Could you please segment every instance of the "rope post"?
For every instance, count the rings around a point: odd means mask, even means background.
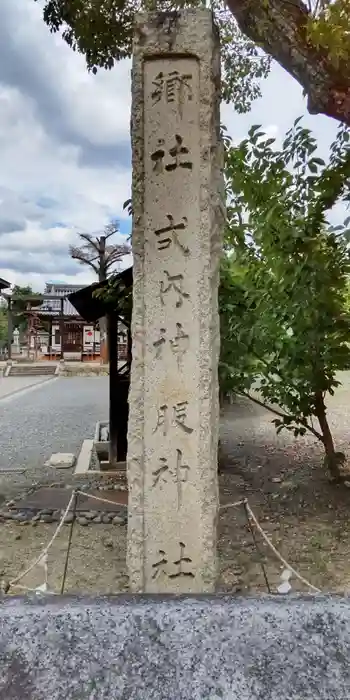
[[[77,492],[75,489],[72,493],[73,498],[72,505],[72,516],[73,514],[72,520],[70,524],[68,541],[67,546],[66,555],[63,574],[60,593],[63,594],[65,585],[67,571],[71,546],[75,518],[77,499]]]
[[[259,557],[260,564],[262,569],[265,582],[269,595],[272,593],[268,579],[266,569],[263,560],[263,556],[256,539],[253,527],[252,527],[249,515],[246,498],[243,502],[243,505],[247,521],[248,527],[252,536],[253,541],[257,552]]]

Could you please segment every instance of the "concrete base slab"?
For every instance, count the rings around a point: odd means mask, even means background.
[[[350,602],[348,598],[332,597],[251,598],[239,599],[226,596],[199,597],[121,596],[90,599],[61,596],[1,599],[0,607],[0,700],[70,700],[77,698],[96,700],[319,700],[343,700],[349,696],[350,680],[349,650],[350,646]]]
[[[74,474],[83,474],[89,471],[90,466],[93,452],[94,450],[94,440],[84,440],[75,466]]]
[[[116,470],[112,470],[110,467],[109,456],[109,441],[104,441],[96,440],[96,435],[99,431],[99,428],[96,428],[94,440],[84,440],[78,457],[74,474],[95,473],[110,472],[115,474],[116,471],[126,471],[126,462],[119,462]],[[96,465],[96,461],[101,470],[90,469]],[[102,422],[98,422],[97,426],[101,426]]]
[[[75,455],[71,453],[54,453],[50,458],[45,464],[45,466],[53,467],[59,469],[66,469],[71,468],[75,465],[76,459]]]

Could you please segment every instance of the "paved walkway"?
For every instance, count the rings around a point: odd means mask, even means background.
[[[84,438],[93,438],[96,421],[105,419],[108,415],[108,377],[76,377],[68,378],[62,377],[47,380],[33,390],[20,392],[9,397],[0,399],[0,469],[17,468],[23,467],[31,470],[36,470],[39,479],[44,470],[43,465],[53,452],[72,452],[77,454]],[[30,381],[30,385],[37,383],[44,378],[16,378],[11,380]],[[19,384],[13,384],[13,391],[19,388]],[[3,378],[1,385],[12,378]]]
[[[52,380],[52,377],[35,376],[23,377],[19,376],[9,377],[0,377],[0,401],[5,398],[25,389],[36,385],[40,385],[44,381],[48,381],[48,379]]]

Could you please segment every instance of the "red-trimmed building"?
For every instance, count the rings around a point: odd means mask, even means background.
[[[80,285],[71,285],[60,283],[46,283],[44,295],[49,298],[43,300],[41,304],[27,309],[28,319],[28,341],[33,355],[39,359],[61,359],[81,361],[91,361],[100,359],[100,331],[98,321],[89,323],[82,318],[67,297],[71,294],[84,288]],[[127,337],[126,329],[120,328],[119,333],[119,345],[121,358],[126,352]]]
[[[88,360],[100,359],[100,334],[98,323],[89,324],[84,321],[66,297],[73,292],[81,289],[81,285],[72,285],[57,283],[46,283],[44,295],[50,297],[37,306],[27,310],[29,319],[28,328],[29,342],[32,350],[34,350],[37,356],[53,359],[57,359]]]

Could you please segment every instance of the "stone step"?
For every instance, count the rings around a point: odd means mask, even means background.
[[[9,372],[8,376],[55,376],[56,366],[55,364],[53,365],[33,365],[35,366],[27,365],[12,365]]]

